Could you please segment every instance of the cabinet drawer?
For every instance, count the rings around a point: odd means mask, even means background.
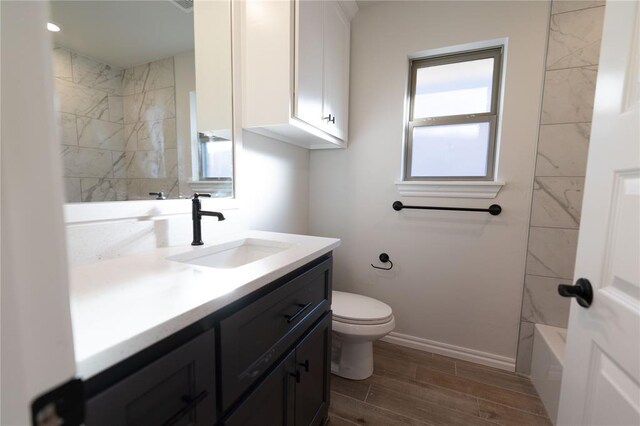
[[[216,414],[215,403],[215,346],[214,331],[210,330],[164,356],[87,401],[86,426],[165,425],[210,425],[214,423]]]
[[[330,308],[332,259],[330,258],[300,275],[258,300],[239,310],[220,322],[220,334],[221,350],[220,354],[222,387],[226,390],[222,396],[222,406],[223,412],[266,371],[273,362],[286,352],[305,331]]]

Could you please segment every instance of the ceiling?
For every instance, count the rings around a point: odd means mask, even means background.
[[[53,0],[51,4],[51,21],[61,27],[61,31],[54,34],[54,42],[82,54],[109,64],[126,68],[194,49],[193,32],[193,13],[184,11],[171,0],[79,1],[63,1]]]

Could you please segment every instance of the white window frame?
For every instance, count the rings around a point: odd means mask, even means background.
[[[402,155],[402,180],[395,182],[400,195],[404,196],[470,198],[495,198],[505,182],[498,180],[498,169],[501,101],[503,96],[508,39],[504,38],[418,52],[409,56],[407,75],[409,79],[407,86],[403,150]],[[467,114],[459,116],[436,117],[411,121],[415,69],[412,65],[424,61],[449,60],[449,63],[468,61],[475,54],[494,50],[501,49],[495,62],[491,112],[481,114]],[[490,149],[486,176],[424,177],[410,175],[411,136],[413,128],[418,125],[453,124],[479,121],[490,122]],[[468,58],[455,60],[455,58],[463,58],[467,54]],[[468,121],[458,120],[462,118]]]

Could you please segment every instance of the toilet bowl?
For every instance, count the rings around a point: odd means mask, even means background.
[[[332,328],[332,362],[331,367],[332,373],[342,377],[354,380],[362,380],[371,376],[373,372],[373,353],[372,342],[390,333],[395,327],[395,320],[390,307],[384,303],[370,297],[338,291],[332,291],[332,309],[333,313]]]

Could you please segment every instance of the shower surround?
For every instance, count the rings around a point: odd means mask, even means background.
[[[149,192],[163,191],[170,197],[178,197],[178,175],[174,65],[172,57],[125,69],[106,64],[61,47],[55,47],[54,52],[54,67],[57,102],[56,109],[59,118],[62,146],[63,174],[68,202],[93,201],[112,201],[150,199]]]
[[[534,328],[536,323],[566,328],[569,314],[570,300],[559,296],[557,292],[557,284],[572,284],[576,252],[587,158],[605,4],[604,1],[579,1],[561,0],[552,3],[543,98],[537,154],[527,257],[516,368],[518,372],[529,374],[530,370]]]

